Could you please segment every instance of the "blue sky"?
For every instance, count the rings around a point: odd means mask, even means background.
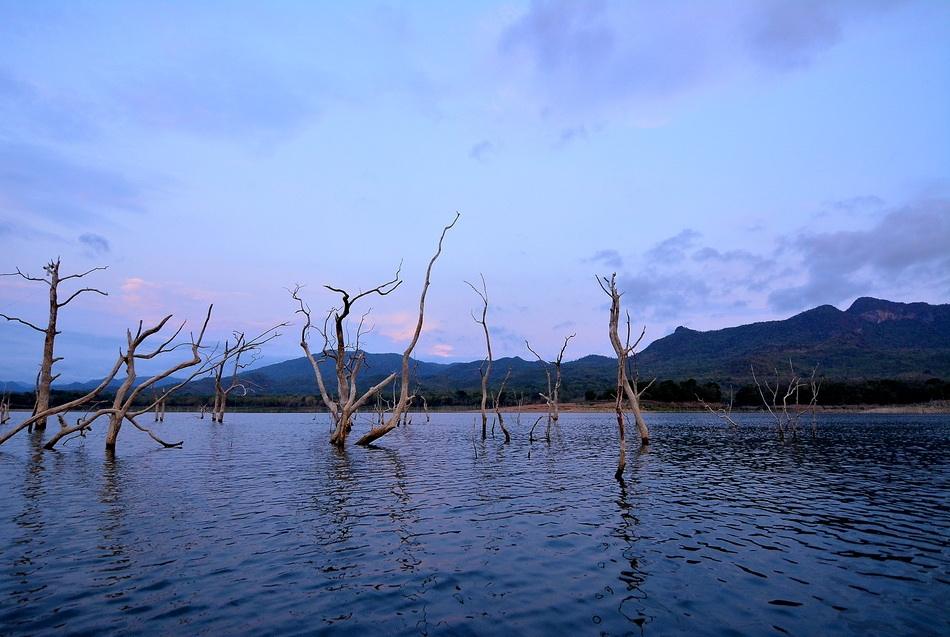
[[[61,315],[64,380],[92,378],[108,366],[127,326],[169,314],[196,322],[213,300],[215,338],[294,318],[287,287],[300,282],[315,311],[334,301],[320,286],[367,287],[384,281],[403,259],[405,283],[395,295],[372,302],[375,325],[367,349],[399,352],[411,323],[422,273],[441,226],[462,212],[435,272],[420,359],[467,360],[482,357],[478,328],[468,315],[478,300],[463,281],[487,277],[497,354],[526,356],[523,338],[552,355],[567,333],[577,332],[567,357],[607,352],[605,299],[592,277],[616,270],[634,321],[647,325],[647,342],[683,325],[704,330],[786,316],[825,302],[844,307],[859,295],[946,303],[950,287],[950,2],[762,0],[753,2],[193,3],[0,2],[0,271],[40,271],[47,258],[60,255],[68,272],[109,265],[94,281],[111,296],[79,299]],[[32,330],[0,323],[0,379],[32,379],[42,343]],[[0,276],[0,311],[43,321],[43,290]],[[295,329],[265,351],[267,362],[299,355]]]

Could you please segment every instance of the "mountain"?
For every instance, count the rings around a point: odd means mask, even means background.
[[[844,311],[826,304],[785,319],[702,332],[679,326],[673,333],[652,343],[635,358],[640,376],[644,378],[750,383],[750,364],[764,371],[793,362],[799,370],[818,366],[820,374],[830,380],[849,381],[885,379],[921,380],[933,377],[950,379],[950,305],[932,305],[924,303],[899,303],[862,296]],[[241,377],[256,395],[314,395],[316,391],[312,367],[305,356],[247,371]],[[414,388],[429,396],[479,393],[481,361],[446,364],[413,360]],[[588,390],[605,391],[615,383],[615,358],[591,355],[563,364],[563,398],[579,398]],[[509,389],[533,396],[547,386],[541,363],[515,357],[496,359],[492,375],[494,388],[510,368]],[[401,354],[367,354],[359,380],[359,388],[370,387],[401,367]],[[183,388],[182,394],[207,395],[213,392],[213,380],[204,377]],[[320,363],[325,381],[335,390],[334,364],[330,360]],[[86,391],[100,382],[93,381],[54,386],[58,390]],[[18,385],[30,392],[32,386],[21,383],[7,383],[11,390]],[[179,381],[169,378],[162,384],[172,384]]]
[[[816,365],[826,377],[842,380],[878,378],[914,378],[935,377],[950,378],[950,305],[931,305],[924,303],[899,303],[862,296],[843,312],[830,305],[820,306],[784,320],[764,322],[705,332],[679,327],[671,334],[654,342],[637,357],[641,375],[653,377],[748,381],[750,364],[766,370],[791,359],[798,367],[810,368]]]

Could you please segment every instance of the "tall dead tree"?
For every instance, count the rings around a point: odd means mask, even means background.
[[[105,417],[108,421],[105,443],[107,451],[114,451],[121,426],[127,421],[165,447],[179,447],[182,442],[170,443],[158,437],[154,432],[140,424],[137,419],[197,377],[209,373],[217,359],[202,359],[203,339],[212,311],[210,307],[196,338],[193,333],[188,341],[175,342],[185,326],[184,322],[152,351],[141,351],[150,338],[160,333],[173,316],[169,315],[153,326],[148,328],[140,321],[135,335],[128,329],[126,351],[120,351],[112,368],[96,388],[84,395],[33,415],[0,437],[1,444],[39,419],[58,416],[62,428],[45,443],[45,448],[53,449],[60,440],[73,434],[84,435],[98,419]],[[190,357],[139,383],[136,368],[138,362],[157,358],[186,347],[192,351]],[[67,412],[92,405],[116,378],[121,370],[125,370],[125,377],[115,393],[109,406],[90,409],[87,413],[77,419],[74,425],[68,425],[63,415]],[[135,404],[144,393],[152,391],[162,381],[177,373],[188,369],[192,370],[186,378],[171,386],[163,387],[155,398],[143,406]]]
[[[616,399],[616,407],[620,444],[618,467],[616,474],[617,479],[621,479],[626,462],[626,442],[623,404],[625,398],[629,409],[633,414],[643,446],[649,444],[649,431],[641,413],[640,398],[644,390],[638,391],[637,375],[628,373],[628,361],[635,355],[635,351],[645,333],[645,327],[635,342],[631,343],[631,323],[629,311],[626,315],[626,340],[620,340],[619,328],[622,293],[618,291],[616,284],[616,272],[609,277],[597,277],[596,279],[600,287],[611,299],[609,318],[609,338],[618,360]]]
[[[482,425],[482,440],[487,439],[487,406],[489,393],[488,388],[493,362],[493,356],[489,329],[487,325],[487,314],[489,302],[486,283],[483,275],[480,275],[482,286],[481,291],[470,282],[465,281],[482,300],[482,311],[480,317],[473,312],[472,317],[474,321],[482,327],[484,333],[486,345],[486,357],[479,369],[481,385],[481,397],[480,410]]]
[[[212,375],[214,379],[214,400],[212,410],[212,422],[223,423],[228,398],[233,391],[240,391],[242,396],[248,395],[248,383],[238,378],[241,371],[258,360],[261,346],[266,343],[280,336],[279,329],[288,324],[282,323],[263,332],[249,341],[243,332],[234,331],[233,335],[234,341],[232,345],[230,340],[225,342],[222,359],[214,368]],[[230,379],[225,380],[226,367],[230,367]]]
[[[58,314],[60,310],[81,294],[89,292],[107,296],[107,293],[96,288],[86,287],[76,290],[63,301],[59,300],[59,287],[61,283],[75,279],[80,279],[96,271],[105,270],[106,266],[96,267],[81,273],[64,276],[60,276],[60,259],[56,258],[44,266],[45,277],[35,277],[23,272],[18,267],[14,273],[0,273],[0,276],[17,276],[29,282],[45,284],[48,288],[48,317],[46,326],[42,327],[21,318],[0,313],[0,317],[12,322],[18,322],[44,335],[43,353],[36,383],[36,396],[33,414],[41,413],[49,407],[52,382],[58,378],[59,374],[53,374],[53,365],[63,358],[54,356],[55,337],[60,333],[57,328]],[[32,426],[39,430],[45,429],[46,418],[39,418]]]
[[[10,398],[9,394],[4,394],[0,400],[0,424],[5,424],[9,421],[11,417],[10,412]]]
[[[553,364],[541,358],[539,354],[532,349],[529,342],[525,340],[526,348],[535,355],[544,368],[547,380],[547,394],[539,392],[540,396],[544,399],[548,407],[548,419],[546,431],[546,438],[549,443],[552,422],[556,425],[559,419],[559,394],[562,382],[561,369],[564,354],[570,340],[577,335],[572,334],[565,338],[563,345]],[[554,372],[552,377],[552,367]]]
[[[329,442],[343,449],[352,427],[354,414],[398,377],[395,371],[361,394],[357,388],[357,380],[366,356],[360,348],[360,338],[365,332],[364,324],[367,314],[363,314],[357,326],[352,342],[347,339],[347,318],[356,302],[370,295],[387,296],[402,284],[399,268],[394,278],[372,289],[353,295],[342,289],[328,285],[324,287],[341,296],[341,307],[331,309],[326,318],[322,329],[313,325],[311,308],[302,300],[299,284],[290,292],[298,305],[297,312],[304,316],[300,345],[311,364],[320,394],[333,422],[333,430]],[[389,417],[373,428],[357,441],[357,445],[367,445],[394,429],[400,422],[410,403],[410,358],[423,328],[426,295],[429,288],[432,268],[441,253],[444,237],[461,216],[457,213],[452,222],[443,228],[436,252],[428,264],[420,298],[418,319],[412,338],[403,354],[400,378],[400,395]],[[336,396],[332,396],[325,383],[319,362],[328,359],[333,361],[337,384]],[[308,340],[311,329],[315,329],[323,336],[324,344],[319,358],[312,353]]]

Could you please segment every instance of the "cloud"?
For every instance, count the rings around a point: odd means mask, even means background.
[[[143,188],[121,175],[107,170],[74,162],[47,148],[30,144],[0,143],[0,209],[21,215],[28,214],[61,222],[84,223],[102,216],[103,211],[139,212],[143,210]]]
[[[950,199],[932,199],[889,211],[873,226],[865,230],[852,230],[822,233],[804,232],[795,237],[786,248],[801,259],[806,281],[797,285],[774,290],[769,296],[770,305],[777,310],[796,310],[824,303],[836,303],[866,293],[879,293],[882,289],[932,284],[950,279]]]
[[[621,268],[623,265],[623,259],[617,250],[611,249],[604,249],[598,251],[588,258],[583,260],[585,262],[601,263],[609,267],[616,268]]]
[[[455,348],[452,345],[444,343],[438,343],[430,346],[429,352],[431,355],[444,358],[452,356]]]
[[[762,66],[780,71],[786,71],[812,65],[820,55],[840,42],[849,24],[898,4],[893,0],[862,0],[857,2],[845,0],[773,0],[757,3],[756,9],[744,25],[746,48],[753,61]]]
[[[685,229],[677,234],[662,241],[657,244],[646,253],[646,257],[651,261],[668,262],[682,260],[687,250],[691,248],[702,235],[697,231],[690,229]]]
[[[468,154],[471,159],[481,161],[487,158],[487,156],[494,152],[494,147],[492,143],[487,140],[482,140],[471,147]]]
[[[20,138],[35,140],[38,136],[51,141],[85,141],[95,138],[100,131],[89,116],[90,106],[79,102],[73,95],[65,95],[25,80],[0,67],[0,132],[8,139]]]
[[[707,283],[699,277],[683,272],[663,272],[653,269],[633,275],[625,275],[618,277],[618,286],[632,309],[649,317],[665,319],[682,316],[688,309],[706,307],[712,291]]]
[[[110,252],[110,245],[107,239],[100,235],[92,233],[86,233],[79,236],[78,241],[86,247],[91,254],[96,255],[102,255]]]
[[[635,120],[664,121],[655,109],[686,93],[762,69],[782,73],[812,65],[826,51],[841,41],[852,23],[878,14],[895,2],[870,0],[863,2],[824,0],[749,0],[731,4],[726,12],[719,3],[701,2],[670,3],[622,0],[582,2],[569,0],[536,0],[500,32],[497,45],[502,73],[510,79],[513,87],[527,86],[541,101],[540,111],[630,116],[631,106],[640,108]]]

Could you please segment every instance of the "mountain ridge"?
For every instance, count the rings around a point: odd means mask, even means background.
[[[681,325],[670,334],[654,341],[636,356],[635,363],[640,377],[718,382],[748,382],[751,366],[770,370],[791,360],[801,370],[817,366],[820,374],[829,379],[845,381],[888,378],[903,379],[950,378],[950,304],[903,303],[861,296],[844,311],[830,305],[821,305],[780,320],[765,321],[701,332]],[[312,368],[304,356],[246,371],[241,376],[257,394],[312,394],[316,391]],[[444,393],[478,391],[480,361],[441,363],[413,359],[414,384],[421,392]],[[616,358],[592,353],[562,364],[565,397],[595,388],[599,391],[614,383]],[[532,394],[546,389],[546,379],[540,362],[515,356],[495,360],[496,382],[510,368],[510,388]],[[369,387],[400,367],[400,353],[367,354],[360,378],[360,387]],[[214,386],[208,377],[192,382],[181,391],[188,394],[211,394]],[[96,386],[100,380],[54,386],[59,391],[84,391]],[[327,382],[333,384],[332,360],[320,364]],[[166,378],[168,384],[178,381]]]

